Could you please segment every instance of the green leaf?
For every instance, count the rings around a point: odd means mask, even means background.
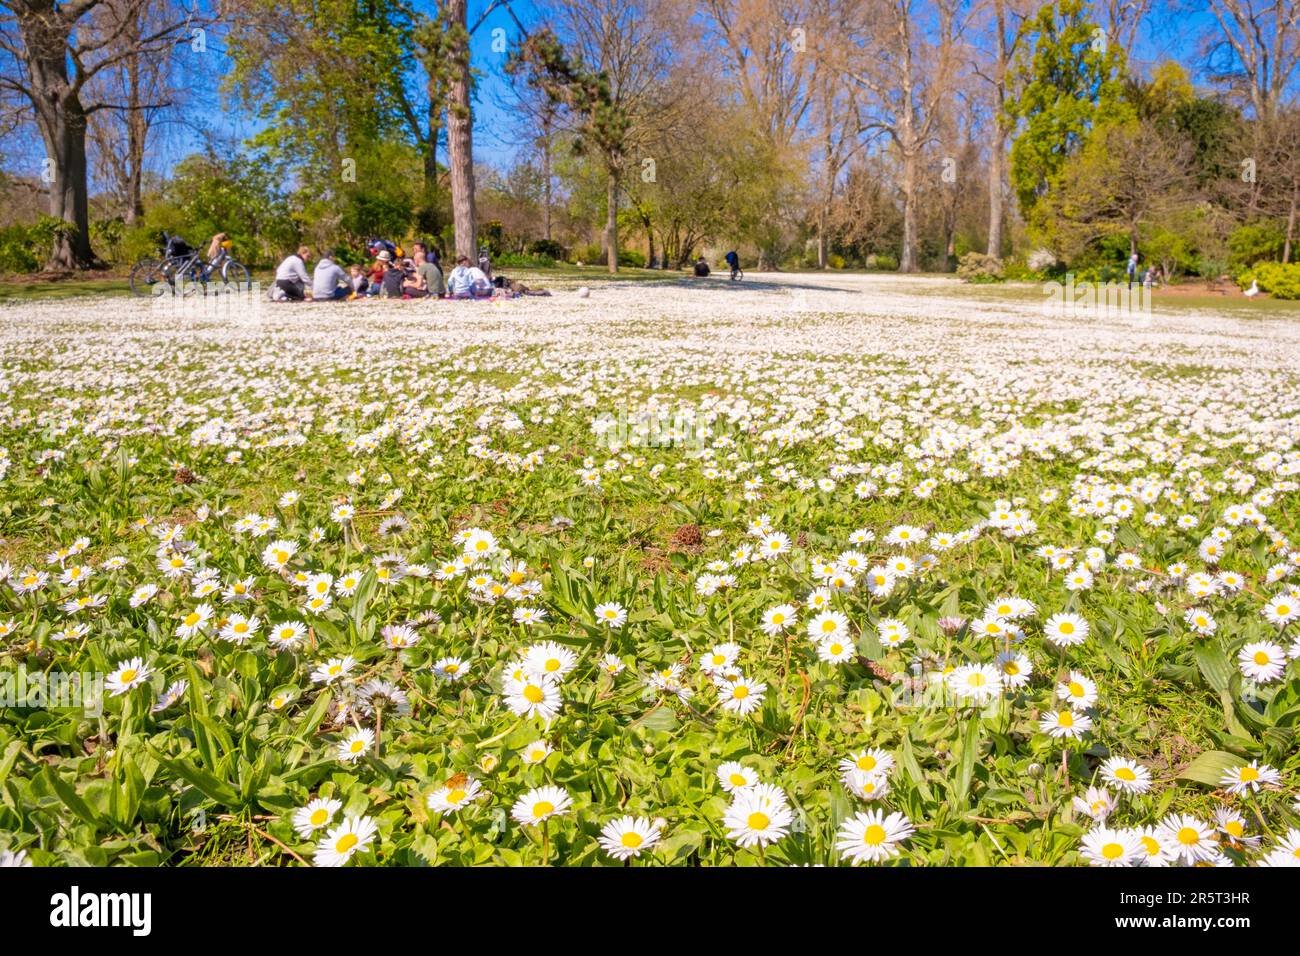
[[[1199,671],[1211,688],[1221,695],[1229,692],[1233,671],[1221,647],[1216,642],[1207,642],[1196,646],[1195,655]]]
[[[1246,761],[1240,756],[1222,751],[1206,751],[1201,754],[1186,768],[1178,775],[1179,779],[1189,780],[1218,788],[1223,774],[1230,769],[1243,765]]]
[[[970,719],[962,741],[962,747],[952,788],[951,787],[953,810],[965,809],[971,781],[980,746],[981,737],[979,716],[975,716]]]

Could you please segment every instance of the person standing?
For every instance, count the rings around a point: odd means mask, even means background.
[[[304,244],[298,248],[295,254],[288,255],[279,265],[275,275],[275,288],[283,293],[284,298],[291,301],[303,301],[306,296],[306,286],[310,280],[305,266],[311,257],[310,248]]]
[[[1131,290],[1137,274],[1139,257],[1137,252],[1133,252],[1130,257],[1127,264],[1128,289]]]

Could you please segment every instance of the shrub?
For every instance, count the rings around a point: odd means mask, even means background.
[[[509,253],[504,253],[493,258],[493,268],[549,268],[555,265],[556,260],[550,256]]]
[[[844,269],[846,265],[845,258],[841,255],[833,253],[828,255],[827,262],[829,267],[833,269]]]
[[[898,267],[898,258],[889,254],[874,254],[867,256],[865,263],[866,268],[871,270],[886,271],[896,271]]]
[[[0,229],[0,272],[27,273],[36,271],[40,262],[31,233],[30,227],[22,225],[14,225]]]
[[[1005,277],[1002,261],[996,257],[973,251],[967,253],[961,257],[957,270],[958,277],[967,282],[978,283],[990,283],[1003,281]]]
[[[572,251],[570,261],[576,263],[580,262],[588,265],[602,263],[606,260],[604,253],[600,246],[596,244],[586,244],[575,247]]]
[[[1280,259],[1285,241],[1284,233],[1276,222],[1262,221],[1241,226],[1234,230],[1228,238],[1229,260],[1230,266],[1237,270],[1252,266],[1257,262]]]
[[[558,241],[551,239],[539,239],[530,243],[527,248],[528,253],[533,256],[544,257],[553,260],[561,260],[565,258],[566,251]]]
[[[1290,263],[1286,264],[1269,262],[1257,264],[1253,269],[1247,270],[1239,275],[1238,282],[1243,289],[1248,287],[1255,281],[1260,289],[1276,299],[1293,300],[1300,299],[1300,263]]]
[[[619,251],[618,258],[618,262],[620,266],[636,268],[644,268],[646,264],[646,258],[645,254],[636,250],[626,249]]]

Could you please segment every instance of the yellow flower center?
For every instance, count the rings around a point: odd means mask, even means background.
[[[358,837],[352,833],[346,833],[336,843],[335,848],[336,852],[341,854],[350,851],[359,841]]]
[[[1074,723],[1073,716],[1070,711],[1062,711],[1059,716],[1058,721],[1059,726],[1066,727],[1072,727]]]
[[[531,703],[536,704],[541,703],[544,699],[544,693],[539,687],[532,685],[528,685],[524,690],[524,698]]]
[[[136,669],[125,669],[120,676],[120,681],[123,683],[128,683],[134,680],[138,673]]]
[[[743,685],[734,687],[733,692],[733,699],[745,699],[749,694],[749,689]]]
[[[1239,772],[1239,777],[1241,781],[1246,783],[1255,781],[1260,778],[1260,773],[1256,768],[1249,766],[1243,766]]]
[[[533,815],[539,818],[548,815],[554,811],[554,805],[548,801],[540,801],[533,807]]]
[[[1102,856],[1109,860],[1114,860],[1120,858],[1123,854],[1123,848],[1121,844],[1117,843],[1108,843],[1103,846],[1102,851]]]
[[[1121,767],[1116,770],[1114,775],[1118,779],[1130,782],[1136,780],[1136,774],[1130,767]]]
[[[1191,827],[1182,827],[1177,834],[1177,839],[1179,843],[1190,846],[1198,843],[1200,839],[1199,831]]]
[[[755,812],[750,814],[747,820],[747,825],[749,829],[759,831],[766,830],[770,824],[770,819],[766,814],[759,812]]]
[[[1269,661],[1269,657],[1264,651],[1257,651],[1252,658],[1257,665],[1266,665]]]
[[[329,820],[329,812],[323,808],[318,808],[310,814],[309,822],[314,827],[320,827]]]
[[[446,799],[450,803],[458,803],[465,799],[466,795],[466,791],[463,789],[457,789],[449,792]]]
[[[885,841],[887,834],[882,826],[875,824],[871,824],[864,830],[863,839],[864,844],[872,846],[878,846]]]
[[[191,612],[184,620],[185,626],[192,627],[198,623],[201,619],[201,614]]]
[[[623,834],[620,841],[624,847],[634,849],[640,847],[644,841],[640,834],[630,831]]]
[[[1080,697],[1084,696],[1084,689],[1082,685],[1076,681],[1071,681],[1068,685],[1068,690],[1071,696],[1076,697]]]

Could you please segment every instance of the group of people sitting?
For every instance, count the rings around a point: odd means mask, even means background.
[[[457,299],[487,299],[497,295],[508,296],[546,294],[501,277],[493,278],[490,260],[483,254],[475,266],[466,256],[458,256],[454,267],[445,277],[439,251],[422,242],[413,242],[411,257],[406,257],[401,247],[388,240],[372,239],[367,244],[367,252],[373,261],[370,266],[352,265],[345,271],[336,261],[332,250],[323,251],[311,274],[306,270],[313,254],[309,246],[301,246],[278,265],[271,295],[276,301],[339,301],[377,297],[395,299],[442,298]]]

